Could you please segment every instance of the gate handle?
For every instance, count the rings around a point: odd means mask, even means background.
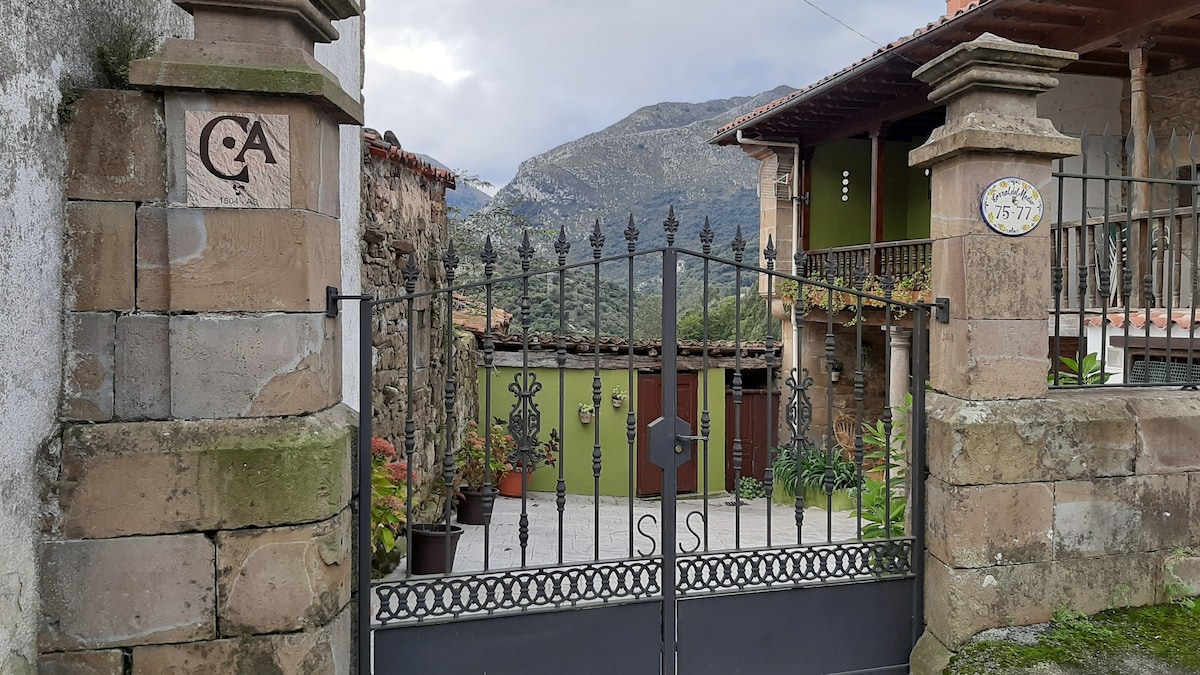
[[[675,453],[680,456],[684,451],[684,447],[681,442],[688,441],[708,441],[708,436],[677,435],[675,438]]]

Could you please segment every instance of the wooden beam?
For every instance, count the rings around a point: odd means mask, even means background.
[[[1084,28],[1063,28],[1048,35],[1045,46],[1067,49],[1083,54],[1111,44],[1121,35],[1141,31],[1156,24],[1166,24],[1200,14],[1200,3],[1195,0],[1155,0],[1151,2],[1137,2],[1136,10],[1127,3],[1120,3],[1119,9],[1115,8],[1108,15],[1091,22]]]
[[[879,272],[878,265],[879,261],[876,255],[875,245],[883,241],[884,156],[883,125],[881,124],[870,131],[872,160],[871,165],[871,237],[870,242],[872,246],[868,270],[875,275]]]

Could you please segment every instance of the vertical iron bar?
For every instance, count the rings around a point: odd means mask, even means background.
[[[1062,258],[1064,247],[1063,240],[1066,235],[1066,229],[1063,223],[1065,178],[1060,175],[1057,180],[1057,192],[1059,196],[1057,208],[1057,217],[1054,224],[1052,234],[1053,249],[1052,274],[1052,289],[1054,300],[1053,318],[1054,322],[1053,339],[1053,348],[1051,358],[1051,366],[1053,374],[1053,383],[1056,387],[1059,383],[1061,348],[1061,324],[1063,280],[1063,262]],[[1057,166],[1060,174],[1064,172],[1064,160],[1058,159]]]
[[[494,368],[494,339],[492,329],[492,315],[494,300],[494,286],[493,277],[497,258],[490,235],[487,235],[481,257],[484,264],[485,294],[484,335],[482,341],[482,350],[484,369],[484,409],[481,419],[486,442],[485,454],[488,459],[485,463],[485,486],[483,498],[484,521],[483,546],[483,570],[488,571],[490,567],[490,531],[496,491],[492,483],[490,474],[492,407],[492,383]]]
[[[854,389],[855,407],[854,446],[854,459],[860,485],[862,480],[864,457],[864,444],[862,436],[862,428],[864,413],[865,382],[864,367],[862,355],[864,335],[863,296],[861,295],[865,287],[865,274],[860,273],[855,281],[855,288],[861,294],[856,296],[856,335]],[[856,536],[857,540],[862,540],[862,526],[861,509],[856,514]],[[861,501],[861,494],[856,498]],[[884,308],[890,312],[890,308]],[[890,396],[890,390],[886,393]]]
[[[1179,298],[1177,284],[1178,269],[1176,265],[1178,250],[1178,237],[1176,233],[1176,199],[1174,195],[1178,193],[1178,187],[1172,184],[1169,188],[1172,196],[1167,199],[1168,213],[1163,229],[1165,236],[1165,264],[1162,274],[1162,292],[1166,321],[1166,371],[1168,375],[1168,382],[1175,381],[1171,365],[1173,358],[1173,345],[1172,334],[1175,324],[1173,311],[1178,305]],[[1173,130],[1168,146],[1171,162],[1171,178],[1178,178],[1178,138]]]
[[[519,253],[522,274],[521,281],[520,316],[521,320],[522,354],[520,409],[521,430],[517,440],[519,461],[517,467],[521,474],[521,507],[518,525],[518,538],[521,555],[521,567],[528,566],[529,515],[528,510],[528,479],[531,469],[528,459],[537,440],[532,433],[530,403],[532,397],[529,358],[530,325],[532,321],[529,288],[530,273],[533,248],[530,241],[528,229],[525,229]],[[489,456],[486,460],[489,464],[491,460]]]
[[[1155,186],[1145,180],[1146,176],[1140,182],[1144,185],[1143,190],[1147,199],[1144,224],[1145,258],[1147,262],[1142,280],[1144,343],[1143,348],[1147,378],[1149,382],[1151,353],[1150,342],[1152,326],[1152,311],[1157,305],[1154,283],[1155,271],[1159,264],[1155,262],[1154,250],[1158,243],[1153,222],[1155,199]],[[1156,149],[1151,131],[1147,138],[1147,150],[1151,163],[1155,159]]]
[[[772,546],[772,524],[773,514],[772,497],[774,478],[774,435],[772,395],[774,356],[774,346],[772,330],[772,302],[774,287],[774,275],[777,252],[772,238],[769,234],[764,254],[766,265],[767,289],[765,301],[766,305],[765,319],[764,356],[766,371],[766,419],[767,463],[764,469],[764,490],[767,497],[766,520],[766,546]]]
[[[558,369],[559,395],[558,416],[559,442],[558,446],[556,494],[558,554],[557,559],[559,564],[563,564],[566,491],[564,453],[566,436],[565,431],[565,377],[566,355],[565,292],[566,257],[571,247],[566,238],[565,227],[560,225],[559,235],[555,243],[555,250],[557,255],[558,295],[558,305],[559,321],[556,348],[556,364]]]
[[[740,528],[741,520],[741,508],[740,489],[743,454],[742,426],[743,383],[741,361],[742,348],[741,331],[741,318],[742,270],[745,242],[740,225],[738,225],[732,245],[735,263],[735,290],[734,341],[735,369],[731,387],[734,409],[734,437],[732,450],[734,475],[735,550],[740,550],[741,534]]]
[[[1189,313],[1188,350],[1189,383],[1197,383],[1194,366],[1198,287],[1200,280],[1200,229],[1197,222],[1200,215],[1200,190],[1198,190],[1197,161],[1195,131],[1189,135],[1189,179],[1192,183],[1186,187],[1190,192],[1191,214],[1191,264]]]
[[[834,417],[834,386],[833,375],[836,359],[836,346],[834,330],[835,294],[832,286],[840,279],[835,278],[837,267],[831,264],[826,266],[826,282],[832,285],[826,290],[827,300],[825,346],[825,357],[828,377],[826,379],[826,429],[824,446],[822,450],[825,455],[825,472],[824,487],[826,495],[826,542],[832,542],[833,509],[832,498],[834,487],[833,455],[832,446],[835,440]]]
[[[405,267],[402,271],[407,297],[406,304],[406,405],[404,443],[406,462],[408,469],[408,486],[413,486],[414,460],[416,449],[416,432],[414,408],[415,394],[413,383],[415,356],[415,302],[412,296],[419,273],[415,259],[415,254],[410,253]],[[413,489],[406,489],[406,518],[411,517],[413,505]],[[413,544],[413,535],[411,527],[406,526],[406,551],[411,553]],[[408,578],[413,575],[413,556],[406,554],[406,570]]]
[[[886,389],[890,391],[895,384],[892,380],[892,364],[893,356],[892,341],[895,337],[894,332],[895,328],[896,308],[891,302],[893,300],[895,283],[893,277],[889,276],[883,279],[884,296],[887,300],[885,310],[885,349],[884,368]],[[885,465],[890,462],[891,454],[890,440],[893,432],[893,411],[890,399],[885,402],[883,413],[884,445],[883,450]],[[891,511],[890,504],[890,471],[885,471],[885,512],[888,516],[885,520],[885,529],[890,532],[890,524],[889,520]],[[860,528],[862,507],[860,495],[857,507]],[[863,480],[861,467],[859,471],[860,491]]]
[[[676,525],[677,469],[672,465],[664,468],[662,506],[662,590],[663,596],[662,675],[674,675],[676,671]],[[664,422],[669,429],[674,429],[678,406],[677,375],[677,250],[670,240],[663,253],[662,277],[663,281],[663,325],[662,406]],[[682,442],[673,438],[674,443]],[[673,221],[673,209],[670,217]]]
[[[601,319],[600,302],[601,271],[599,261],[594,264],[593,295],[593,314],[594,366],[592,388],[593,420],[593,451],[592,455],[594,511],[594,559],[598,561],[600,557],[600,480],[602,468],[602,453],[600,437],[601,413],[601,378],[600,374],[601,336],[600,323]],[[590,240],[594,260],[599,260],[602,254],[605,239],[597,219]]]
[[[1088,270],[1089,255],[1087,243],[1087,234],[1089,230],[1088,217],[1088,191],[1089,181],[1086,177],[1081,182],[1081,199],[1079,240],[1077,246],[1077,254],[1079,258],[1077,265],[1078,312],[1077,345],[1076,352],[1073,357],[1082,369],[1082,361],[1087,352],[1080,348],[1086,341],[1086,325]],[[1082,166],[1081,173],[1086,176],[1088,172],[1088,163],[1089,145],[1085,134],[1081,140]]]
[[[453,556],[451,531],[453,526],[451,522],[451,512],[453,497],[453,481],[456,474],[455,457],[455,408],[457,393],[457,379],[454,367],[454,346],[453,293],[447,291],[445,310],[445,361],[447,372],[444,392],[445,428],[445,449],[443,455],[443,477],[445,492],[445,513],[444,522],[446,534],[444,538],[444,550],[447,563],[445,573],[447,577],[451,572]],[[455,253],[452,240],[443,259],[447,286],[453,287],[455,278],[455,270],[459,261]]]
[[[806,295],[804,279],[808,269],[808,260],[806,254],[797,251],[793,257],[795,269],[804,270],[804,274],[797,273],[797,288],[792,310],[794,349],[794,367],[796,389],[794,411],[795,428],[794,432],[795,442],[792,449],[797,465],[794,507],[794,519],[796,527],[797,545],[803,544],[803,531],[805,502],[798,470],[802,452],[806,452],[809,446],[808,434],[811,415],[811,402],[808,396],[808,389],[812,380],[803,366],[804,347],[803,340],[806,333],[803,327],[806,305]]]
[[[373,333],[372,312],[374,305],[372,300],[361,300],[359,306],[359,422],[357,451],[358,469],[358,493],[356,503],[358,523],[357,577],[357,625],[356,629],[358,672],[362,675],[371,675],[371,610],[372,600],[371,577],[371,508],[372,492],[371,488],[372,458],[371,451],[373,400]]]
[[[634,410],[634,394],[636,385],[634,343],[634,255],[639,233],[631,213],[624,235],[627,242],[627,290],[626,323],[628,346],[627,384],[626,397],[626,435],[628,450],[628,479],[627,483],[629,545],[628,554],[632,559],[635,554],[635,522],[634,501],[636,493],[635,475],[636,469],[636,414]]]
[[[704,492],[702,506],[703,550],[709,552],[709,461],[711,420],[709,404],[709,345],[710,261],[707,257],[703,259],[702,322],[702,362],[703,384],[703,403],[700,434],[703,438],[703,469]],[[715,233],[711,227],[709,219],[706,215],[704,225],[700,235],[702,251],[706,256],[711,254]]]
[[[911,422],[908,432],[908,442],[911,453],[909,472],[911,482],[909,511],[913,530],[914,543],[912,553],[911,568],[915,578],[913,602],[913,645],[924,632],[925,528],[926,521],[925,502],[925,484],[927,471],[926,454],[926,431],[927,423],[925,383],[929,373],[929,347],[928,308],[921,308],[914,312],[913,364]]]
[[[1123,265],[1121,282],[1121,293],[1124,310],[1123,333],[1126,374],[1125,378],[1127,383],[1131,374],[1133,363],[1133,350],[1130,344],[1131,328],[1131,303],[1133,295],[1133,287],[1134,257],[1140,255],[1140,251],[1134,250],[1134,235],[1133,205],[1132,201],[1135,182],[1128,176],[1123,180],[1124,186],[1123,194],[1127,197],[1125,225],[1122,241],[1123,256],[1122,254]],[[1132,151],[1127,155],[1132,159]]]
[[[1102,224],[1103,248],[1098,278],[1100,306],[1100,346],[1098,350],[1099,355],[1100,373],[1106,372],[1108,352],[1107,347],[1108,315],[1108,304],[1111,296],[1112,266],[1112,248],[1110,218],[1111,168],[1111,150],[1109,137],[1106,133],[1103,139],[1104,162],[1103,201],[1103,220]]]

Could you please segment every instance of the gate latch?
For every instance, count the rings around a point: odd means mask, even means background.
[[[648,426],[649,451],[648,453],[650,462],[663,469],[674,469],[689,461],[692,456],[691,449],[693,440],[705,440],[706,437],[693,436],[691,426],[679,417],[670,418],[660,417]]]

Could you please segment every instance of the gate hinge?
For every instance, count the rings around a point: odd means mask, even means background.
[[[946,297],[939,297],[934,300],[935,314],[935,320],[940,323],[945,324],[950,323],[950,299]]]
[[[325,316],[332,318],[336,318],[339,313],[339,307],[338,303],[342,300],[371,300],[373,296],[367,295],[340,295],[338,287],[326,286],[325,293]]]

